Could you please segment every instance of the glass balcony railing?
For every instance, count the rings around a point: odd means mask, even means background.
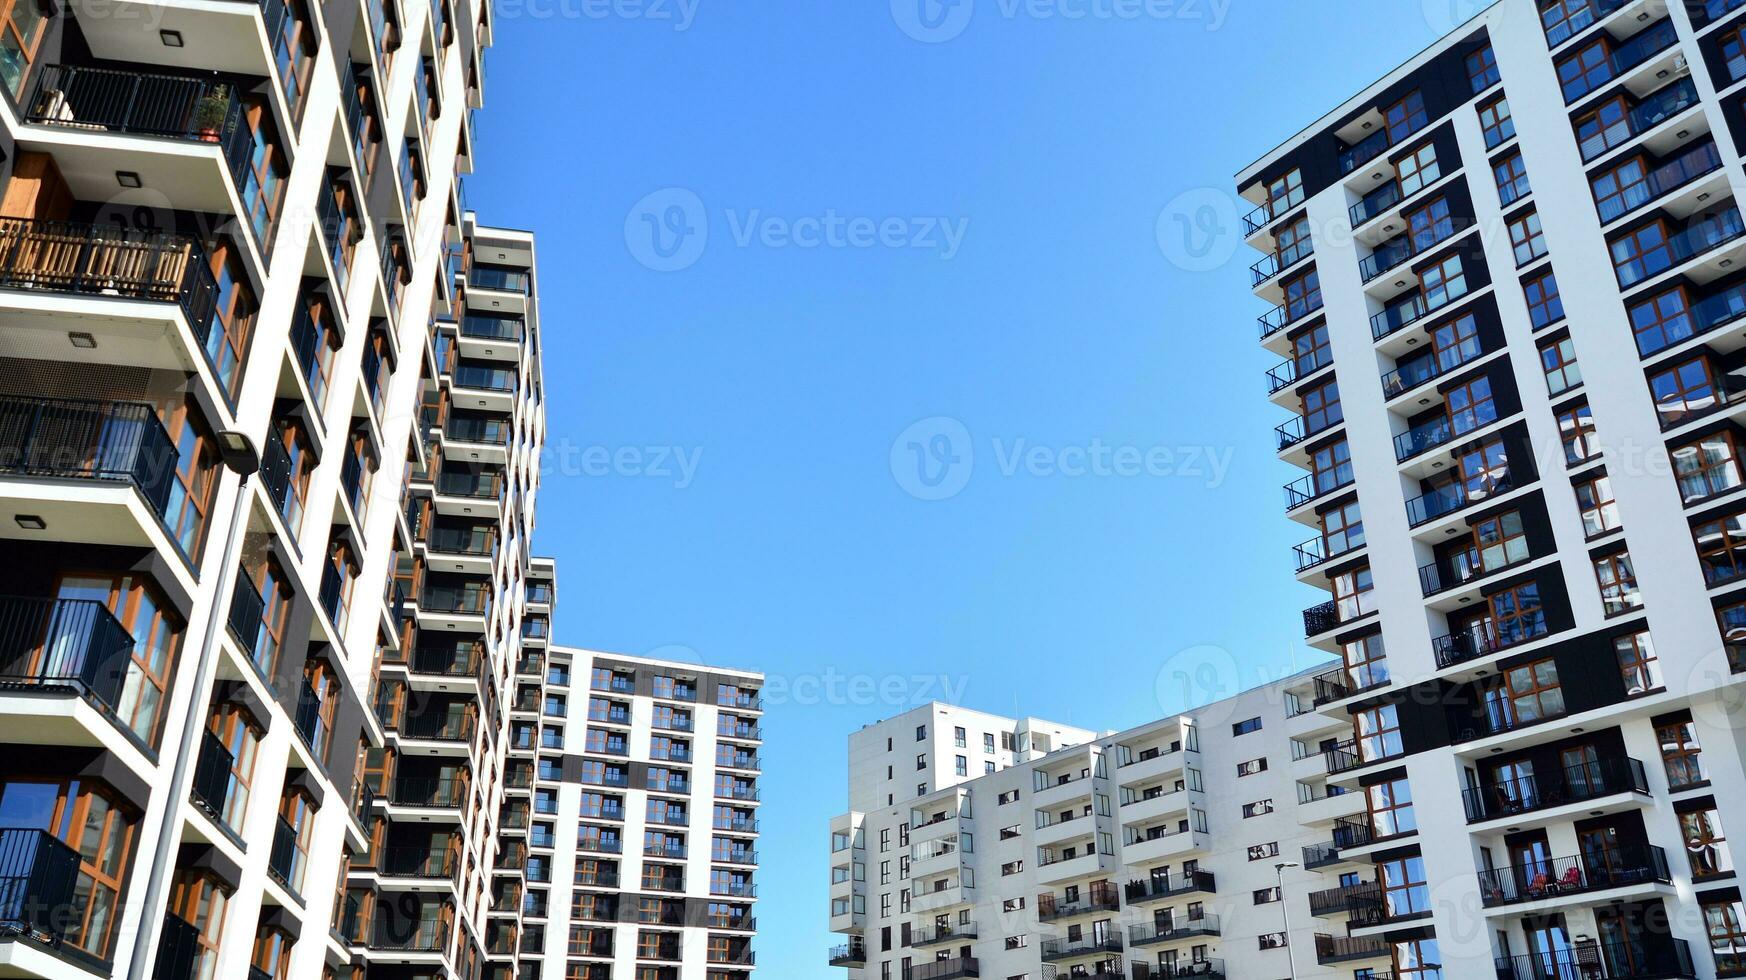
[[[1450,239],[1461,229],[1462,224],[1451,217],[1446,217],[1426,229],[1393,239],[1380,245],[1360,261],[1361,280],[1368,283],[1404,262]]]
[[[1427,298],[1425,294],[1417,292],[1410,294],[1407,299],[1388,307],[1371,317],[1371,327],[1373,339],[1379,340],[1417,321],[1467,294],[1468,288],[1464,277],[1449,282],[1435,294]]]
[[[508,368],[489,367],[480,365],[460,364],[453,369],[451,376],[457,386],[495,392],[513,392],[516,387],[516,371]]]
[[[475,265],[469,272],[468,282],[472,287],[520,293],[526,295],[530,293],[531,277],[527,272],[480,265]]]
[[[1579,148],[1585,163],[1593,160],[1674,116],[1697,104],[1699,97],[1694,84],[1688,77],[1671,84],[1652,94],[1636,105],[1625,111],[1621,118],[1579,139]]]
[[[1549,48],[1553,48],[1575,36],[1625,5],[1630,0],[1568,0],[1553,11],[1543,15],[1545,21],[1543,28]]]
[[[1382,129],[1351,146],[1340,151],[1338,155],[1339,170],[1342,175],[1350,174],[1359,167],[1387,151],[1391,145],[1391,140],[1387,129]]]
[[[1475,360],[1486,353],[1478,337],[1471,337],[1455,345],[1438,351],[1434,354],[1399,363],[1396,370],[1385,373],[1381,379],[1385,398],[1393,398]]]
[[[1618,193],[1597,201],[1597,211],[1603,224],[1613,221],[1678,188],[1720,169],[1722,162],[1714,142],[1705,142],[1649,170],[1641,182],[1622,187]]]
[[[1391,209],[1402,201],[1404,196],[1397,181],[1391,180],[1364,196],[1360,201],[1350,206],[1349,211],[1350,224],[1355,229]]]
[[[1511,620],[1511,625],[1502,629],[1490,622],[1434,638],[1432,642],[1434,657],[1440,669],[1472,660],[1538,639],[1548,634],[1550,628],[1543,611]]]
[[[1563,97],[1567,105],[1593,92],[1677,43],[1677,33],[1671,18],[1665,18],[1654,26],[1640,32],[1611,51],[1602,62],[1584,71],[1568,75],[1562,82]],[[1560,75],[1566,75],[1561,64]]]
[[[1406,504],[1410,526],[1416,527],[1460,509],[1468,504],[1485,500],[1514,489],[1514,482],[1508,470],[1487,475],[1484,480],[1458,481],[1435,488],[1420,496],[1408,500]]]
[[[1737,210],[1730,209],[1704,218],[1667,238],[1664,249],[1646,252],[1615,266],[1616,275],[1621,288],[1629,288],[1684,262],[1746,235],[1746,224]]]
[[[1647,357],[1694,337],[1702,335],[1732,323],[1746,315],[1746,283],[1730,287],[1691,303],[1685,315],[1664,320],[1656,331],[1640,331],[1636,337],[1641,357]]]
[[[1251,266],[1252,285],[1258,286],[1285,269],[1314,254],[1313,240],[1306,239],[1300,243],[1268,254]]]
[[[1451,441],[1457,435],[1449,418],[1444,416],[1414,425],[1405,432],[1394,437],[1394,445],[1398,462],[1403,462]]]
[[[1283,329],[1291,323],[1301,319],[1323,308],[1322,296],[1318,292],[1306,302],[1278,306],[1257,318],[1260,328],[1260,337],[1264,340]]]

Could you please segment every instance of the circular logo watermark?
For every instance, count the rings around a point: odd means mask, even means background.
[[[974,449],[969,432],[963,423],[950,417],[937,416],[920,420],[907,427],[892,443],[889,456],[891,472],[898,486],[917,499],[931,501],[948,499],[962,491],[971,477],[974,467]]]
[[[889,0],[893,21],[907,36],[924,43],[944,43],[961,35],[968,27],[973,16],[975,0]]]
[[[1476,16],[1492,4],[1493,0],[1420,0],[1424,18],[1434,34],[1441,35],[1449,33]]]
[[[1228,650],[1216,645],[1203,644],[1181,650],[1167,658],[1155,675],[1155,695],[1161,710],[1168,715],[1213,705],[1242,691],[1241,679],[1235,659]],[[1228,703],[1221,708],[1197,713],[1197,720],[1213,723],[1227,721],[1235,706]]]
[[[672,187],[650,193],[636,203],[626,216],[624,227],[625,242],[632,256],[645,267],[658,272],[672,272],[688,268],[700,259],[707,245],[709,230],[708,215],[703,202],[697,194],[685,188]]]
[[[1157,219],[1155,231],[1159,248],[1170,263],[1186,271],[1205,272],[1221,267],[1231,260],[1241,240],[1237,207],[1233,194],[1216,188],[1201,187],[1180,194],[1167,203]]]

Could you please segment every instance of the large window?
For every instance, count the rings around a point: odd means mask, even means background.
[[[315,29],[308,12],[299,0],[289,0],[284,6],[284,12],[276,35],[273,40],[275,64],[291,118],[300,118],[316,50]]]
[[[1707,935],[1718,976],[1737,976],[1746,971],[1746,923],[1746,916],[1740,900],[1726,896],[1705,895],[1702,899],[1702,907]]]
[[[1421,93],[1417,89],[1384,110],[1384,116],[1391,143],[1397,143],[1409,137],[1427,124],[1428,118]]]
[[[1316,450],[1312,455],[1313,481],[1315,493],[1324,493],[1351,483],[1353,475],[1348,444],[1344,439]]]
[[[1413,809],[1411,790],[1405,777],[1390,781],[1371,785],[1366,788],[1368,810],[1373,833],[1376,838],[1387,838],[1416,831],[1417,827]]]
[[[1394,942],[1394,974],[1397,980],[1442,980],[1441,961],[1437,939],[1433,937]]]
[[[57,589],[57,600],[101,603],[134,638],[132,654],[115,708],[116,718],[145,744],[156,746],[163,703],[173,669],[183,625],[166,608],[156,588],[137,575],[73,575],[63,577]]]
[[[204,327],[206,335],[204,351],[222,388],[234,398],[240,385],[242,361],[252,332],[257,303],[234,246],[221,240],[210,246],[209,268],[214,278],[212,313]],[[244,204],[252,221],[264,225],[276,211],[280,179],[275,147],[261,142],[261,131],[257,130],[253,161],[243,189]]]
[[[1403,157],[1397,162],[1399,198],[1404,199],[1437,180],[1441,176],[1434,142],[1426,142]]]
[[[1301,378],[1332,362],[1332,357],[1327,325],[1321,324],[1293,338],[1294,362],[1297,377]]]
[[[1633,158],[1599,174],[1591,179],[1591,187],[1601,221],[1605,223],[1615,219],[1647,202],[1651,196],[1647,180],[1647,170],[1641,158]]]
[[[1713,803],[1708,803],[1679,814],[1680,827],[1693,879],[1713,878],[1732,871],[1733,867],[1720,820]]]
[[[1612,643],[1627,695],[1636,696],[1659,690],[1664,686],[1650,633],[1645,631],[1617,638]]]
[[[1574,490],[1580,510],[1586,536],[1592,538],[1617,528],[1620,524],[1617,506],[1610,487],[1610,480],[1604,473],[1574,485]]]
[[[253,769],[260,740],[265,731],[248,713],[235,706],[226,705],[216,708],[209,722],[210,731],[228,752],[231,760],[231,769],[220,816],[223,823],[232,830],[240,832],[246,815],[252,786]]]
[[[1746,511],[1699,523],[1694,529],[1694,541],[1706,580],[1711,586],[1736,580],[1746,574]]]
[[[1487,45],[1467,56],[1465,62],[1471,85],[1472,92],[1476,94],[1497,83],[1501,78],[1493,49]]]
[[[1675,287],[1657,295],[1630,305],[1628,312],[1640,355],[1648,356],[1693,336],[1695,331],[1684,287]]]
[[[1371,570],[1368,565],[1333,576],[1332,580],[1334,599],[1339,621],[1343,622],[1358,618],[1371,612],[1374,608],[1372,591],[1374,586]]]
[[[1539,353],[1549,395],[1555,397],[1582,383],[1582,377],[1575,350],[1574,340],[1568,336],[1540,347]]]
[[[1589,461],[1600,453],[1601,449],[1597,441],[1591,408],[1586,400],[1559,411],[1556,417],[1565,458],[1567,465],[1572,466]]]
[[[1566,103],[1570,102],[1591,92],[1612,78],[1614,74],[1606,38],[1597,38],[1573,53],[1557,61],[1556,68]]]
[[[1539,330],[1564,318],[1564,312],[1556,279],[1552,271],[1548,270],[1542,274],[1523,282],[1524,295],[1533,329]]]
[[[1304,192],[1300,170],[1294,169],[1284,175],[1275,179],[1269,184],[1268,214],[1270,218],[1275,218],[1304,201]]]
[[[1669,789],[1677,792],[1709,781],[1701,759],[1701,747],[1694,722],[1688,716],[1660,721],[1656,726],[1656,733]]]
[[[1436,309],[1466,294],[1467,284],[1460,256],[1454,255],[1423,269],[1420,274],[1423,304],[1426,309]]]
[[[1425,913],[1431,911],[1429,891],[1422,857],[1414,855],[1380,863],[1376,866],[1377,876],[1383,887],[1385,914],[1392,918]]]
[[[228,898],[227,889],[209,874],[183,869],[177,872],[172,887],[170,906],[171,914],[192,928],[194,942],[187,977],[191,980],[214,980]]]
[[[1721,431],[1673,449],[1671,458],[1683,501],[1689,504],[1730,491],[1742,484],[1742,476],[1734,434],[1730,431]]]
[[[1540,14],[1548,45],[1554,47],[1595,22],[1596,14],[1591,0],[1542,0]]]
[[[1493,149],[1515,135],[1515,129],[1508,101],[1502,95],[1481,105],[1477,110],[1483,135],[1488,149]]]
[[[1439,196],[1424,205],[1406,213],[1405,217],[1414,253],[1422,251],[1449,237],[1456,231],[1447,198]]]
[[[306,733],[310,750],[316,759],[325,763],[328,759],[339,695],[339,682],[332,668],[317,660],[311,660],[305,666],[305,680],[308,686],[307,696],[312,697],[314,708],[310,731]]]
[[[280,807],[280,817],[284,824],[289,827],[292,845],[289,853],[284,855],[286,863],[277,869],[282,872],[286,883],[295,893],[303,893],[309,862],[309,850],[313,835],[315,803],[302,791],[291,790],[282,795]]]
[[[47,832],[78,853],[79,863],[73,901],[65,908],[56,910],[58,923],[65,927],[64,942],[99,959],[109,959],[113,952],[113,935],[119,910],[119,897],[130,861],[138,816],[111,797],[107,789],[77,779],[57,782],[16,781],[0,784],[0,827],[36,829]]]
[[[1550,658],[1510,669],[1486,690],[1487,715],[1493,730],[1503,730],[1562,715],[1565,707],[1555,662]]]
[[[1594,567],[1606,616],[1617,616],[1642,607],[1642,600],[1635,576],[1632,562],[1628,552],[1620,552],[1594,560]]]
[[[1662,427],[1670,428],[1713,410],[1719,405],[1718,390],[1708,358],[1701,354],[1655,372],[1649,376],[1648,383],[1656,403]]]
[[[1387,682],[1389,678],[1384,642],[1381,633],[1376,633],[1345,644],[1342,649],[1342,656],[1346,666],[1347,675],[1355,689],[1366,690]]]
[[[1497,420],[1498,415],[1493,396],[1491,381],[1488,377],[1482,376],[1448,391],[1448,409],[1451,431],[1457,435],[1465,434]]]
[[[1365,542],[1364,531],[1358,502],[1355,500],[1342,506],[1336,507],[1322,513],[1321,518],[1323,528],[1324,552],[1325,557],[1333,557],[1362,546]]]
[[[1473,546],[1476,563],[1475,573],[1491,572],[1526,560],[1531,556],[1520,511],[1511,511],[1481,520],[1473,526]]]
[[[1500,204],[1506,207],[1514,203],[1532,191],[1521,153],[1513,152],[1493,163],[1492,167],[1499,194]]]
[[[1310,268],[1301,274],[1283,281],[1282,286],[1284,291],[1286,316],[1288,321],[1297,319],[1322,306],[1322,299],[1319,283],[1319,276],[1316,269]]]
[[[1627,288],[1670,268],[1675,261],[1665,226],[1657,220],[1612,241],[1610,247],[1616,278],[1621,288]]]
[[[1521,266],[1548,253],[1541,222],[1536,210],[1531,210],[1526,213],[1508,221],[1508,230],[1513,248],[1516,265]]]
[[[1507,645],[1522,642],[1545,633],[1547,626],[1537,584],[1529,582],[1490,597],[1490,609],[1500,643]]]
[[[1365,763],[1400,756],[1404,751],[1396,704],[1385,704],[1358,712],[1353,716],[1356,741],[1359,756]]]
[[[1303,396],[1304,416],[1305,420],[1304,429],[1306,436],[1321,432],[1343,420],[1339,389],[1337,381],[1330,381],[1322,385],[1305,392]]]

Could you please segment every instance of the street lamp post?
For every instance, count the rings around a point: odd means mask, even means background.
[[[164,792],[163,812],[152,868],[146,884],[142,916],[136,935],[136,946],[127,975],[130,980],[143,980],[154,961],[158,922],[151,917],[162,900],[173,872],[180,835],[177,824],[188,795],[187,784],[200,733],[204,730],[206,692],[213,675],[217,652],[218,630],[230,596],[232,575],[236,570],[235,548],[251,508],[251,477],[260,469],[260,456],[251,440],[243,433],[226,430],[216,435],[222,465],[239,475],[233,518],[218,556],[217,579],[208,610],[204,644],[196,651],[194,683],[185,715],[174,768]]]
[[[1283,925],[1285,933],[1285,945],[1288,955],[1289,976],[1295,980],[1295,956],[1290,935],[1289,907],[1283,887],[1283,871],[1287,868],[1295,868],[1300,867],[1298,862],[1287,861],[1275,864],[1276,877],[1279,899],[1281,905]]]

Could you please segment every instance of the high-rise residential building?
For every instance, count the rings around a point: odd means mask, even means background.
[[[611,654],[545,644],[524,626],[524,653],[510,710],[509,792],[501,820],[502,851],[518,858],[501,866],[494,886],[491,958],[504,938],[521,963],[521,977],[559,977],[571,980],[746,980],[753,968],[763,706],[761,674],[693,663]]]
[[[1368,810],[1316,873],[1328,887],[1354,871],[1384,896],[1380,916],[1340,921],[1337,941],[1382,947],[1341,963],[1419,980],[1440,963],[1445,976],[1739,976],[1746,972],[1746,929],[1727,838],[1746,836],[1746,776],[1737,729],[1746,647],[1746,498],[1741,462],[1741,349],[1746,337],[1746,230],[1737,196],[1746,184],[1746,5],[1738,0],[1500,0],[1243,170],[1237,188],[1253,206],[1242,232],[1264,256],[1252,269],[1254,291],[1274,308],[1260,318],[1261,343],[1283,361],[1266,375],[1271,400],[1294,415],[1278,428],[1278,455],[1303,473],[1285,489],[1285,513],[1314,535],[1295,551],[1297,578],[1331,595],[1303,613],[1308,643],[1344,661],[1315,715],[1328,718],[1339,744],[1325,755],[1327,783],[1364,792]],[[1411,801],[1417,829],[1402,829],[1392,816]]]
[[[1303,471],[1285,487],[1284,512],[1315,535],[1295,550],[1296,578],[1331,595],[1304,612],[1305,640],[1337,663],[1115,735],[1068,731],[1039,745],[1038,725],[935,705],[873,725],[850,738],[850,811],[831,824],[830,926],[848,937],[829,962],[880,980],[1111,975],[1134,977],[1653,978],[1746,976],[1746,920],[1728,838],[1746,833],[1746,764],[1739,732],[1746,657],[1746,480],[1741,469],[1741,351],[1746,343],[1746,235],[1734,189],[1746,186],[1746,1],[1500,0],[1240,173],[1237,190],[1255,206],[1241,231],[1264,256],[1252,269],[1263,345],[1283,361],[1265,379],[1271,400],[1294,414],[1277,432],[1280,458]]]
[[[499,866],[514,666],[534,621],[528,546],[544,429],[532,236],[480,225],[462,203],[459,175],[469,172],[492,14],[483,0],[73,3],[10,7],[0,57],[0,566],[0,974],[20,977],[286,980],[516,976],[514,963],[490,959],[492,877]]]

